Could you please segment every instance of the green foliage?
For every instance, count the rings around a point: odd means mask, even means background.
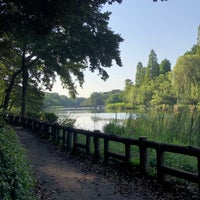
[[[166,165],[172,167],[183,170],[195,173],[197,172],[197,168],[198,164],[197,163],[197,159],[194,157],[183,155],[171,153],[165,153],[165,155]]]
[[[0,177],[0,199],[5,200],[13,200],[11,199],[20,200],[30,200],[34,199],[33,194],[34,181],[32,177],[32,174],[31,169],[27,161],[24,150],[20,144],[14,131],[9,127],[5,126],[1,128],[0,129],[0,172],[1,170]]]
[[[112,66],[114,60],[118,66],[122,66],[119,49],[119,45],[123,40],[120,35],[113,32],[108,25],[110,13],[102,11],[102,5],[107,3],[111,4],[115,2],[121,3],[121,0],[85,1],[78,1],[74,0],[68,1],[60,1],[58,4],[56,0],[50,1],[46,0],[35,3],[33,8],[31,0],[26,1],[13,1],[0,3],[0,10],[4,10],[0,14],[1,29],[0,30],[0,44],[8,44],[7,52],[4,56],[0,54],[0,58],[4,65],[8,65],[7,61],[13,64],[8,67],[14,66],[15,72],[18,72],[12,80],[7,81],[11,83],[6,101],[9,100],[10,93],[13,89],[17,77],[19,77],[22,89],[21,113],[24,117],[26,113],[27,85],[33,82],[36,87],[42,86],[47,89],[51,89],[55,81],[56,74],[60,77],[63,87],[67,88],[71,96],[75,97],[77,93],[76,88],[77,81],[81,87],[84,81],[84,71],[87,67],[91,72],[97,71],[101,78],[105,80],[109,77],[105,69]],[[20,62],[13,62],[16,56]],[[13,52],[14,49],[14,56],[10,58]]]
[[[130,108],[143,107],[150,107],[159,108],[174,105],[198,105],[200,101],[200,72],[199,68],[200,64],[200,48],[199,44],[200,32],[198,27],[198,33],[197,44],[193,46],[191,50],[186,52],[185,54],[178,59],[176,64],[173,70],[171,72],[171,65],[170,61],[166,59],[162,60],[159,65],[157,61],[157,56],[153,48],[150,53],[148,63],[145,69],[140,61],[137,65],[137,69],[135,79],[135,84],[133,84],[131,80],[125,80],[125,88],[123,92],[123,100]],[[145,74],[145,80],[143,80],[144,72]]]
[[[84,98],[68,98],[68,97],[64,95],[60,95],[57,93],[45,93],[44,101],[43,103],[43,107],[45,110],[49,108],[50,107],[55,106],[72,107],[80,107],[80,104],[86,99]]]
[[[106,104],[106,110],[115,110],[116,112],[116,110],[120,111],[121,110],[125,110],[126,106],[125,103],[108,103],[110,104]]]
[[[137,68],[135,79],[135,85],[137,86],[141,86],[145,79],[145,69],[146,71],[145,66],[144,68],[141,62],[140,62],[138,63],[136,68]]]
[[[165,59],[161,61],[160,66],[160,74],[167,74],[170,70],[171,72],[171,64],[169,60]]]
[[[170,62],[166,59],[163,60],[160,65],[157,62],[157,56],[153,49],[150,54],[147,68],[143,67],[140,61],[137,66],[137,70],[135,80],[135,84],[133,84],[131,80],[125,80],[125,88],[123,92],[123,99],[126,104],[126,107],[134,108],[141,107],[154,107],[166,105],[172,105],[176,104],[177,100],[175,93],[174,86],[174,79],[173,75],[171,71],[171,66]]]
[[[196,55],[185,55],[179,58],[174,69],[175,82],[175,86],[179,102],[180,103],[193,104],[197,104],[198,101],[199,103],[200,97],[200,67],[199,69],[200,63],[200,55],[194,54]]]
[[[93,107],[93,106],[95,107],[101,105],[106,105],[106,103],[112,102],[119,103],[117,102],[122,102],[122,94],[121,90],[111,90],[113,91],[105,92],[98,92],[100,93],[96,92],[92,93],[89,98],[85,99],[81,104],[81,106],[89,106]]]
[[[30,111],[39,112],[41,111],[43,107],[43,103],[45,94],[41,90],[37,88],[32,85],[28,87],[27,96],[27,112]]]
[[[200,139],[200,114],[199,110],[197,106],[191,106],[190,108],[183,106],[175,109],[174,112],[172,108],[167,111],[143,111],[136,115],[134,114],[130,114],[128,119],[123,123],[115,120],[105,126],[106,133],[111,132],[109,133],[123,135],[129,137],[135,138],[136,139],[141,136],[147,136],[149,140],[151,140],[159,142],[177,144],[186,145],[200,146],[199,137]]]
[[[149,112],[141,113],[136,115],[132,114],[126,121],[125,123],[118,122],[116,121],[112,121],[108,124],[103,129],[106,134],[110,134],[137,139],[141,136],[146,136],[150,140],[158,142],[170,144],[174,144],[188,146],[195,146],[200,147],[200,115],[199,110],[195,109],[195,107],[191,107],[189,111],[187,107],[182,107],[179,112],[172,112],[174,111],[166,112]],[[169,166],[188,171],[193,172],[197,172],[197,163],[196,159],[190,156],[178,155],[170,153],[166,153],[165,158],[166,164]],[[155,152],[151,151],[149,153],[150,170],[155,167],[156,161],[156,157]],[[112,146],[112,148],[115,148],[114,151],[119,151],[117,150],[123,147],[119,146]]]
[[[146,69],[145,80],[148,80],[146,81],[153,79],[158,76],[159,76],[160,72],[159,65],[157,61],[158,61],[157,58],[157,56],[154,50],[152,49],[149,56],[148,64]]]
[[[200,47],[200,24],[198,27],[197,42],[197,46]]]
[[[125,126],[116,121],[112,121],[108,124],[107,124],[103,127],[103,131],[105,134],[118,135],[125,135],[126,131]]]
[[[106,104],[121,103],[123,102],[122,92],[116,92],[118,93],[114,93],[109,96],[106,100]]]
[[[58,118],[58,117],[55,113],[49,112],[38,112],[40,113],[36,112],[27,112],[27,117],[28,117],[44,121],[51,123],[57,122]]]
[[[58,119],[58,115],[57,117],[55,113],[47,112],[42,112],[39,117],[41,119],[39,120],[50,122],[48,123],[53,123],[57,121]]]

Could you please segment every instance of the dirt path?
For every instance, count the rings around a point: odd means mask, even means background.
[[[151,199],[144,196],[146,195],[139,192],[133,188],[131,188],[131,194],[130,192],[124,195],[126,193],[121,193],[120,190],[121,184],[110,177],[106,177],[101,174],[95,173],[88,170],[81,166],[81,161],[78,165],[67,153],[64,159],[52,144],[40,139],[37,135],[27,130],[20,128],[15,128],[21,143],[27,151],[27,155],[32,165],[34,174],[38,182],[37,191],[38,191],[37,195],[40,199],[59,200],[99,200],[97,199],[106,200],[111,200],[109,199],[118,200],[128,199],[133,200],[144,200]],[[127,184],[124,189],[125,190],[129,188]]]

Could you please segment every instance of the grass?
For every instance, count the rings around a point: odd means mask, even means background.
[[[109,124],[104,127],[104,132],[107,134],[112,134],[130,138],[134,138],[137,139],[141,136],[146,136],[149,140],[157,142],[187,146],[191,146],[200,147],[200,115],[199,111],[196,106],[191,109],[185,109],[180,112],[165,112],[151,112],[140,114],[135,118],[135,114],[130,116],[123,124],[116,121],[118,120],[113,121]],[[192,172],[197,172],[197,163],[196,158],[189,156],[182,155],[170,153],[165,153],[165,159],[166,165],[180,169]],[[150,173],[155,174],[154,169],[156,166],[156,157],[155,150],[149,150],[149,155]],[[114,153],[121,149],[120,144],[116,146],[110,145]],[[131,154],[136,154],[137,149],[133,149]]]
[[[187,111],[180,113],[176,112],[151,112],[142,114],[138,114],[135,118],[135,114],[130,116],[123,124],[118,122],[117,120],[112,121],[104,127],[104,132],[107,134],[112,134],[121,136],[126,137],[138,139],[138,137],[143,136],[149,137],[147,139],[159,142],[171,144],[175,144],[200,147],[200,112],[196,110],[191,112]]]

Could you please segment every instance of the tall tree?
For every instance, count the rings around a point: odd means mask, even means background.
[[[129,103],[132,102],[132,90],[133,84],[132,80],[128,79],[126,79],[125,82],[125,87],[123,93],[123,98],[125,101],[125,103]]]
[[[197,52],[200,56],[200,24],[198,28],[197,41]]]
[[[200,24],[198,28],[197,40],[197,44],[200,48]]]
[[[159,66],[157,58],[157,56],[154,50],[152,49],[150,52],[148,63],[146,70],[146,74],[145,75],[146,80],[150,80],[155,78],[156,77],[160,74]]]
[[[145,75],[145,66],[144,68],[141,62],[138,62],[136,69],[137,71],[136,70],[135,84],[138,88],[139,85],[140,87],[141,85],[144,81]]]
[[[103,80],[107,80],[108,76],[105,67],[111,67],[114,59],[119,66],[123,65],[120,58],[119,43],[123,41],[120,35],[114,33],[108,26],[110,12],[101,13],[102,5],[106,3],[121,2],[121,0],[105,0],[97,1],[89,0],[85,1],[79,0],[63,1],[59,2],[55,0],[50,1],[46,0],[42,1],[36,1],[33,6],[32,0],[24,1],[20,1],[14,0],[9,2],[5,1],[0,4],[0,20],[1,24],[0,31],[1,40],[3,40],[6,34],[10,41],[16,41],[13,46],[13,49],[17,49],[22,61],[18,69],[21,71],[23,79],[22,107],[22,115],[25,115],[26,107],[26,94],[28,82],[33,76],[38,82],[42,81],[45,86],[50,89],[57,73],[60,76],[63,86],[67,88],[72,96],[76,96],[76,86],[73,77],[74,75],[81,86],[84,81],[84,69],[88,68],[93,72],[97,70]]]
[[[0,74],[2,82],[1,86],[4,86],[4,88],[0,88],[4,90],[4,91],[2,95],[2,103],[1,107],[3,108],[3,112],[4,112],[8,109],[9,105],[9,102],[11,94],[16,82],[16,86],[19,82],[19,79],[16,77],[21,73],[21,69],[18,68],[21,62],[21,58],[20,57],[17,53],[17,50],[12,48],[12,44],[9,41],[7,37],[4,37],[4,39],[0,41],[0,70]]]
[[[178,100],[183,102],[181,103],[184,103],[195,104],[200,101],[200,70],[199,65],[200,67],[200,55],[195,54],[197,55],[185,55],[179,58],[174,68],[174,77],[175,77],[174,81]]]
[[[165,59],[161,61],[160,66],[160,74],[167,74],[170,70],[171,72],[171,64],[169,60],[167,59]]]

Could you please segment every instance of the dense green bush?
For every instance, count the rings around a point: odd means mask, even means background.
[[[30,200],[34,199],[33,194],[34,180],[33,180],[30,167],[25,156],[25,152],[21,145],[20,144],[15,133],[13,129],[7,126],[4,126],[0,128],[0,173],[0,199],[3,200]]]
[[[42,112],[38,113],[34,112],[27,112],[26,116],[31,118],[38,119],[44,121],[46,121],[52,123],[56,122],[58,120],[58,116],[54,113],[50,112]]]
[[[125,110],[126,106],[125,107],[125,103],[108,103],[110,104],[106,104],[106,109],[109,110],[120,110],[118,111],[122,110]]]
[[[115,121],[111,121],[110,123],[105,125],[103,128],[103,132],[106,134],[117,135],[124,136],[126,133],[126,127],[122,124],[118,123],[120,122]]]
[[[56,122],[58,120],[58,116],[56,114],[48,112],[42,112],[40,115],[40,120],[45,121],[52,123]]]

